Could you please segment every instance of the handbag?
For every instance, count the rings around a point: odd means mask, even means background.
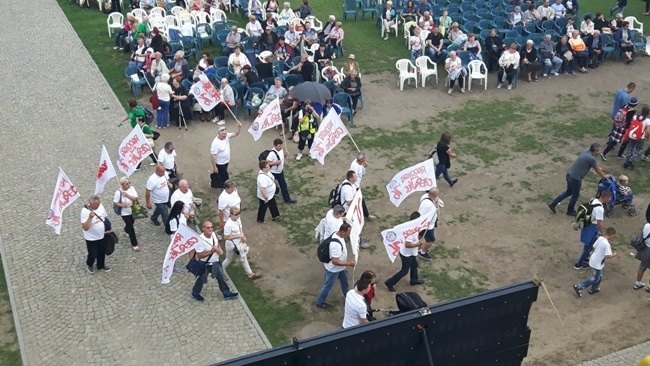
[[[154,92],[153,90],[152,94],[150,98],[150,102],[152,107],[152,109],[156,110],[160,107],[158,95],[156,90],[157,84],[158,83],[156,83],[153,88]]]
[[[122,208],[122,207],[115,205],[115,203],[114,202],[113,209],[116,215],[121,216]],[[122,203],[122,192],[123,191],[119,190],[120,194],[119,203]]]
[[[638,251],[640,251],[646,248],[647,247],[645,242],[650,236],[650,232],[647,236],[643,237],[643,234],[637,236],[632,239],[630,243],[632,247]]]
[[[152,138],[154,141],[158,139],[160,137],[160,133],[157,131],[152,131],[153,138]]]
[[[581,57],[588,57],[589,55],[590,54],[586,51],[582,51],[578,52],[578,55]]]
[[[131,208],[132,208],[132,215],[134,220],[142,218],[147,218],[148,216],[148,210],[144,207],[138,202],[134,202]]]
[[[114,253],[115,248],[115,244],[116,244],[120,241],[118,237],[114,232],[110,232],[105,236],[109,239],[106,241],[106,245],[105,254],[109,256]]]
[[[571,51],[567,51],[563,54],[564,58],[568,61],[571,61],[573,59],[573,55]]]
[[[194,254],[186,266],[186,269],[197,277],[205,275],[206,268],[209,261],[214,253],[210,254],[205,262],[199,261],[196,257],[196,250]],[[212,239],[213,245],[214,247],[214,239]]]
[[[224,183],[221,179],[220,175],[217,173],[211,173],[210,176],[211,184],[211,188],[224,188]]]
[[[298,133],[294,133],[293,138],[294,139],[292,139],[294,143],[298,143],[300,138]]]

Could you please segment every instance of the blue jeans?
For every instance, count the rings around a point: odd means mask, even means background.
[[[598,237],[598,226],[595,224],[590,224],[589,226],[581,230],[580,238],[583,245],[583,248],[576,262],[577,266],[581,264],[587,260],[590,252],[593,250],[593,246]]]
[[[168,125],[168,120],[170,101],[167,101],[159,100],[159,104],[160,108],[157,112],[157,127],[167,127]]]
[[[404,276],[410,272],[410,284],[419,279],[418,278],[418,266],[417,255],[413,256],[405,256],[400,253],[400,257],[402,265],[401,270],[392,277],[388,279],[385,283],[393,286],[399,282]]]
[[[579,290],[582,290],[590,286],[591,286],[592,291],[594,291],[598,289],[601,282],[601,280],[602,270],[594,269],[594,272],[592,277],[588,279],[577,285]]]
[[[284,201],[287,202],[291,199],[290,195],[284,174],[285,173],[281,172],[279,173],[272,173],[275,178],[278,182],[282,195]]]
[[[567,207],[567,212],[575,212],[575,205],[577,202],[580,195],[582,180],[575,179],[568,174],[566,175],[567,187],[565,192],[561,193],[550,205],[555,208],[559,203],[565,199],[570,196],[571,198]]]
[[[441,50],[439,54],[432,48],[428,47],[427,48],[427,52],[432,61],[436,63],[438,62],[446,59],[448,53],[447,50]]]
[[[156,222],[159,216],[162,218],[163,223],[167,222],[169,213],[168,214],[168,209],[166,203],[154,203],[155,207],[154,214],[150,217],[151,221]]]
[[[116,36],[115,39],[114,46],[117,47],[124,48],[127,42],[126,39],[128,36],[128,32],[125,32],[119,31]]]
[[[341,285],[342,292],[345,297],[349,289],[347,274],[347,270],[343,270],[338,272],[331,272],[324,268],[325,278],[325,283],[322,288],[318,296],[316,301],[316,305],[320,305],[324,304],[327,297],[330,291],[334,285],[337,279],[340,281]]]
[[[220,262],[216,262],[206,266],[206,272],[201,276],[197,276],[195,283],[192,289],[192,295],[200,295],[200,294],[205,283],[207,283],[208,278],[208,274],[212,273],[212,277],[217,279],[220,290],[225,298],[226,297],[233,295],[225,280],[222,266]]]
[[[453,183],[448,173],[448,170],[445,164],[446,163],[439,163],[435,168],[435,176],[436,180],[439,179],[439,178],[442,173],[444,180],[449,184]]]
[[[144,63],[143,62],[131,61],[128,63],[128,67],[136,67],[141,70],[144,65]]]

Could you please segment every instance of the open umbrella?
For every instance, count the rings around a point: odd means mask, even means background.
[[[322,84],[314,82],[304,82],[299,84],[292,89],[292,96],[302,101],[309,100],[313,102],[318,102],[324,105],[326,100],[331,98],[331,94],[328,88]]]

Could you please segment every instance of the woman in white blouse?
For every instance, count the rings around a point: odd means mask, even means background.
[[[247,56],[241,52],[240,46],[236,46],[233,53],[229,55],[228,65],[236,75],[239,75],[243,66],[246,65],[250,65],[250,61],[249,61]]]
[[[154,88],[158,95],[159,107],[157,111],[157,115],[156,122],[158,128],[163,128],[163,129],[168,127],[168,116],[170,104],[171,97],[173,93],[172,87],[168,83],[170,78],[169,74],[166,73],[161,75],[160,80],[155,86]]]
[[[460,58],[457,56],[455,51],[451,51],[449,54],[449,58],[445,61],[445,69],[447,70],[449,79],[449,88],[447,94],[450,95],[452,94],[455,83],[457,80],[460,87],[460,92],[465,94],[464,85],[464,72]]]
[[[296,16],[292,9],[291,10],[291,5],[289,2],[285,2],[283,6],[283,10],[281,11],[279,15],[280,19],[287,21],[288,21],[296,17]]]
[[[497,88],[501,88],[504,81],[508,80],[508,85],[507,89],[512,89],[512,85],[513,79],[517,71],[519,66],[520,56],[517,50],[518,47],[516,43],[512,43],[507,51],[503,52],[499,60],[499,64],[498,81]]]

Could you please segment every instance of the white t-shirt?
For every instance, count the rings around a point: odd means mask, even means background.
[[[350,170],[355,171],[357,175],[357,180],[354,184],[355,188],[360,188],[361,183],[362,179],[366,172],[366,168],[361,164],[358,163],[356,159],[354,160],[353,160],[350,166]]]
[[[345,300],[345,304],[344,317],[342,325],[343,328],[347,328],[355,326],[361,324],[361,319],[366,319],[367,310],[367,306],[362,295],[358,293],[355,289],[348,290]]]
[[[592,216],[591,214],[592,221],[592,225],[597,225],[597,221],[602,221],[604,216],[604,208],[598,199],[594,199],[590,202],[592,205],[596,204],[600,204],[600,206],[595,206],[592,210]]]
[[[238,235],[242,233],[242,227],[240,219],[233,221],[232,219],[228,219],[224,226],[224,236]],[[239,244],[242,239],[240,238],[236,238],[234,239],[225,241],[226,247],[229,248],[233,247],[235,244]]]
[[[339,260],[344,262],[347,261],[347,250],[345,240],[340,238],[335,232],[331,238],[336,239],[341,243],[340,245],[336,242],[332,242],[330,245],[330,258],[338,258]],[[334,264],[331,260],[330,262],[324,264],[325,269],[331,272],[339,272],[345,270],[347,266],[339,266]]]
[[[610,244],[605,237],[600,236],[594,243],[594,250],[589,260],[589,266],[597,270],[602,270],[604,266],[605,262],[605,256],[613,254],[612,253]]]
[[[253,22],[249,22],[247,23],[245,28],[250,37],[260,37],[262,32],[262,28],[260,23],[257,21]]]
[[[156,89],[158,95],[158,99],[162,101],[170,101],[171,97],[173,93],[172,87],[167,83],[163,82],[158,82],[155,89]]]
[[[335,218],[334,216],[333,209],[330,209],[327,213],[325,217],[324,228],[324,238],[328,238],[334,233],[338,231],[343,223],[343,218]]]
[[[435,228],[435,222],[437,219],[437,208],[434,202],[429,198],[426,192],[420,199],[420,205],[418,211],[422,217],[429,214],[432,210],[434,213],[431,222],[428,228],[430,230]]]
[[[131,204],[134,202],[125,196],[126,195],[121,194],[121,190],[117,190],[114,195],[113,203],[114,202],[120,202],[123,204]],[[121,216],[128,216],[132,214],[132,210],[131,207],[122,207],[121,210]],[[125,191],[129,195],[137,198],[138,196],[136,191],[134,187],[129,187],[129,189]],[[121,200],[120,199],[120,194],[121,196]]]
[[[151,191],[151,198],[153,203],[166,203],[169,199],[169,188],[167,184],[167,177],[168,173],[165,172],[164,176],[160,176],[154,173],[149,177],[146,183],[146,189]]]
[[[419,248],[417,247],[410,248],[406,248],[406,246],[400,248],[400,254],[401,254],[406,257],[415,256],[417,256]],[[419,242],[418,241],[418,234],[420,233],[415,233],[406,239],[406,242],[415,243]]]
[[[95,241],[100,240],[104,238],[105,230],[103,219],[107,218],[107,213],[105,209],[101,203],[100,203],[97,209],[92,211],[98,216],[93,217],[89,229],[83,232],[84,239],[90,241]],[[87,208],[83,207],[81,211],[80,217],[80,221],[82,224],[87,221],[91,211]]]
[[[285,162],[284,153],[283,149],[282,149],[278,151],[274,149],[271,149],[271,151],[267,157],[267,161],[270,162],[274,162],[280,160],[281,163],[278,165],[271,165],[270,168],[270,172],[273,173],[278,174],[283,172],[284,164]]]
[[[180,215],[178,219],[178,225],[176,219],[170,219],[169,222],[170,231],[174,233],[178,230],[178,227],[182,224],[187,225],[187,220],[185,216],[184,215]],[[172,239],[174,235],[174,234],[170,234],[170,239]]]
[[[226,220],[228,220],[230,213],[230,209],[234,207],[240,208],[241,202],[241,198],[240,198],[236,189],[232,193],[228,194],[224,188],[218,199],[218,209],[223,212],[224,218]]]
[[[214,232],[213,232],[210,237],[206,237],[202,232],[200,236],[201,240],[197,243],[194,249],[198,253],[206,251],[210,251],[212,247],[218,245],[218,241]],[[214,263],[219,261],[219,256],[216,252],[212,254],[208,263]],[[197,259],[206,263],[208,257]]]
[[[644,238],[648,236],[650,233],[650,223],[646,223],[643,228],[642,233],[642,234]],[[646,241],[645,239],[645,243],[647,247],[650,247],[650,239],[649,237]]]
[[[269,200],[273,198],[275,194],[276,188],[275,179],[271,173],[265,173],[260,170],[257,177],[257,197],[262,200],[266,198],[262,195],[261,188],[265,188],[267,197]]]
[[[158,154],[158,162],[160,162],[167,170],[171,170],[174,168],[175,162],[175,158],[177,155],[175,150],[172,151],[169,155],[163,147]]]
[[[229,142],[230,138],[235,134],[233,133],[228,133],[222,141],[217,135],[213,141],[211,145],[210,153],[215,157],[216,164],[221,165],[226,164],[230,162],[230,147]]]
[[[170,203],[172,207],[176,201],[180,201],[184,202],[184,206],[183,211],[184,214],[190,214],[191,210],[191,206],[193,202],[193,194],[189,187],[187,193],[183,193],[179,188],[171,195]]]
[[[341,185],[340,191],[341,204],[345,210],[346,211],[346,213],[349,208],[349,204],[345,203],[348,201],[351,201],[353,198],[356,192],[356,187],[352,183],[347,180],[345,180]]]

